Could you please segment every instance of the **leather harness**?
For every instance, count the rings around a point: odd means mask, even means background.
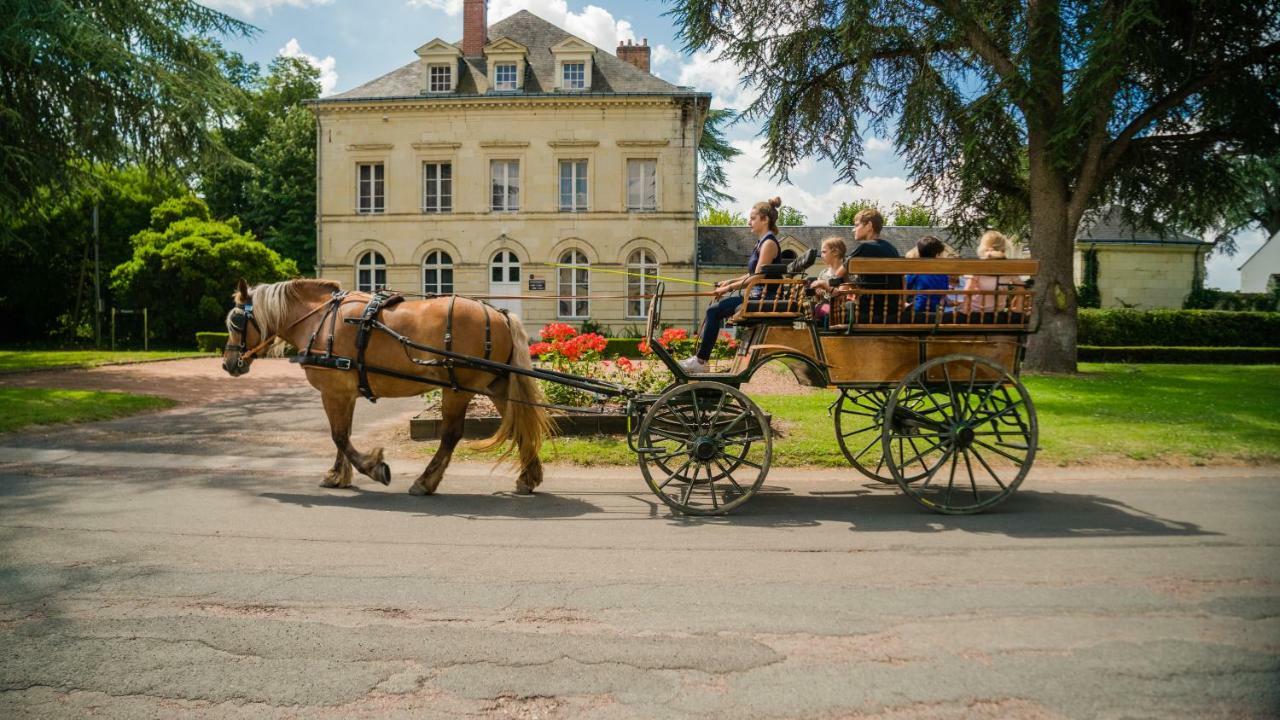
[[[368,372],[448,387],[454,390],[475,390],[459,385],[455,370],[459,364],[467,365],[465,360],[458,361],[452,348],[453,340],[452,324],[457,295],[450,295],[443,341],[445,356],[439,359],[424,360],[410,359],[417,365],[445,367],[449,378],[448,383],[442,383],[415,376],[370,366],[365,361],[365,354],[374,330],[382,330],[398,340],[408,353],[409,338],[393,332],[377,319],[381,311],[405,300],[403,295],[381,291],[374,293],[358,318],[344,318],[343,322],[357,326],[355,359],[333,354],[334,337],[339,309],[349,293],[337,290],[332,296],[324,315],[309,339],[307,346],[293,361],[301,365],[357,371],[359,393],[371,402],[377,402],[369,382]],[[485,313],[484,361],[490,361],[492,349],[492,332],[490,316],[486,308]],[[323,353],[313,352],[313,346],[327,319],[329,332]],[[507,319],[509,327],[510,321],[505,309],[499,309]]]

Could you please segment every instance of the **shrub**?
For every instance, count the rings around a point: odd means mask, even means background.
[[[1225,291],[1207,288],[1193,290],[1188,296],[1183,305],[1183,309],[1208,309],[1234,311],[1250,311],[1269,312],[1280,311],[1280,286],[1271,293],[1249,293]]]
[[[221,352],[225,347],[229,340],[229,333],[225,332],[199,332],[195,334],[198,349],[204,352]]]
[[[626,338],[609,338],[606,349],[606,355],[636,359],[640,358],[642,354],[639,348],[639,344],[644,341],[641,338],[630,337]]]
[[[1147,311],[1111,309],[1102,310],[1080,309],[1078,344],[1082,346],[1123,347],[1147,346],[1249,348],[1280,347],[1280,313],[1215,311],[1211,310],[1153,310]]]
[[[1078,346],[1078,360],[1082,362],[1187,364],[1193,363],[1216,364],[1280,364],[1280,348],[1226,347],[1114,347]]]

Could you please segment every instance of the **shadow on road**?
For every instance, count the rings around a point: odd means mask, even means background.
[[[509,493],[495,493],[486,495],[466,494],[439,494],[424,498],[401,493],[373,492],[352,488],[349,495],[277,493],[260,493],[259,497],[304,507],[342,507],[360,510],[408,513],[425,516],[505,517],[526,519],[549,518],[568,518],[601,512],[601,508],[588,502],[568,496],[545,493],[529,496],[522,496]]]

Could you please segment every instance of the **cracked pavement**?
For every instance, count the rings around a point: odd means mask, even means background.
[[[412,497],[405,491],[426,460],[393,457],[390,489],[360,477],[351,491],[316,486],[331,458],[319,399],[309,388],[272,386],[254,394],[124,420],[0,437],[0,717],[240,718],[349,717],[652,718],[1263,718],[1280,714],[1280,532],[1269,511],[1280,506],[1280,473],[1274,468],[1075,470],[1037,467],[1014,499],[988,516],[952,518],[927,514],[889,488],[869,484],[853,471],[773,470],[764,493],[728,519],[675,518],[649,495],[636,468],[550,468],[542,493],[515,497],[510,468],[456,463],[435,497]],[[405,425],[420,401],[384,401],[358,409],[356,441],[361,448]]]

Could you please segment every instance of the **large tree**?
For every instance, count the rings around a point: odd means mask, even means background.
[[[697,159],[700,165],[697,189],[697,204],[700,211],[704,212],[721,205],[734,202],[735,198],[727,193],[728,178],[726,165],[742,153],[725,138],[725,130],[736,118],[734,111],[727,109],[713,109],[708,111],[699,140]]]
[[[227,34],[248,35],[254,28],[191,0],[0,0],[0,153],[0,217],[31,210],[39,188],[49,188],[56,193],[93,176],[79,170],[98,163],[140,162],[160,166],[194,158],[217,149],[211,130],[217,117],[231,111],[239,91],[223,74],[211,36]]]
[[[933,207],[947,207],[947,218],[959,232],[971,235],[993,218],[1016,216],[1018,204],[1028,209],[1031,251],[1042,264],[1035,290],[1043,324],[1027,355],[1030,367],[1064,372],[1075,369],[1076,305],[1072,266],[1075,233],[1087,211],[1113,201],[1130,210],[1130,219],[1159,228],[1211,227],[1219,209],[1241,190],[1245,177],[1233,167],[1232,157],[1268,157],[1280,147],[1280,0],[1221,2],[1212,0],[818,0],[780,4],[766,0],[672,0],[688,49],[713,49],[735,62],[761,94],[745,115],[763,122],[767,167],[783,180],[799,159],[813,155],[831,160],[845,180],[854,180],[863,163],[863,132],[892,136],[919,190]]]

